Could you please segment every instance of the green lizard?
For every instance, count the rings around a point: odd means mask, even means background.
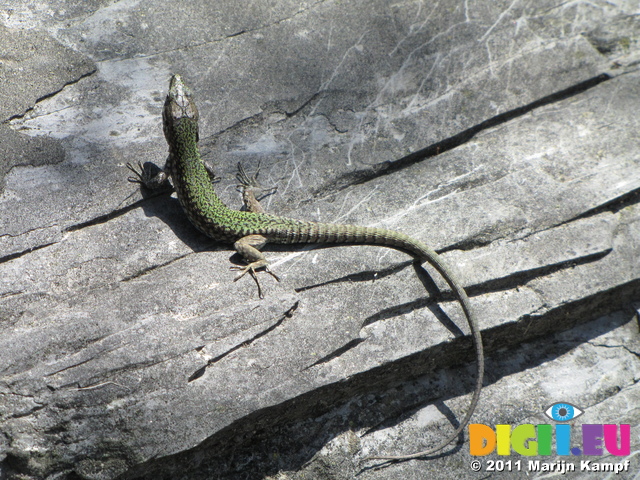
[[[248,211],[238,211],[227,208],[214,191],[212,169],[201,160],[198,145],[198,111],[191,94],[179,75],[173,75],[171,81],[163,112],[163,129],[169,148],[169,155],[164,169],[155,175],[139,165],[139,171],[128,165],[136,176],[128,179],[152,189],[162,187],[170,177],[180,203],[191,223],[204,234],[217,241],[230,244],[248,263],[243,267],[231,267],[241,271],[236,280],[248,273],[255,279],[261,298],[262,294],[255,270],[265,270],[278,279],[268,268],[268,262],[260,250],[266,243],[291,244],[311,243],[316,244],[373,245],[390,247],[412,255],[418,263],[428,262],[439,272],[457,296],[468,322],[477,355],[477,380],[469,409],[458,427],[439,445],[428,450],[409,455],[368,457],[364,459],[402,460],[430,455],[442,449],[455,440],[468,423],[478,402],[483,381],[484,369],[484,358],[481,334],[464,289],[436,252],[424,244],[404,234],[386,229],[310,222],[281,217],[265,213],[255,197],[254,188],[257,184],[247,177],[241,167],[238,178],[244,186],[243,198]]]

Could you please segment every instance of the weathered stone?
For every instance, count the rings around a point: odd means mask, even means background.
[[[471,472],[468,445],[452,446],[436,458],[372,468],[357,461],[368,454],[410,453],[440,442],[467,408],[474,380],[473,352],[459,307],[437,274],[432,281],[403,254],[380,247],[326,248],[267,246],[267,255],[282,281],[262,278],[266,299],[258,300],[252,280],[233,281],[231,247],[214,244],[191,227],[173,196],[146,194],[127,181],[126,162],[151,161],[161,165],[167,153],[159,118],[170,72],[180,72],[193,87],[200,108],[202,149],[222,179],[217,188],[226,203],[239,205],[233,176],[240,160],[250,172],[261,162],[261,183],[279,190],[264,201],[267,210],[304,219],[391,227],[438,248],[466,286],[481,323],[488,355],[486,386],[474,422],[489,424],[548,423],[543,410],[556,401],[570,401],[586,411],[578,422],[638,424],[637,400],[640,371],[636,303],[640,300],[640,208],[638,204],[639,18],[632,5],[603,3],[389,3],[384,1],[251,3],[193,1],[181,6],[159,1],[5,2],[0,82],[3,94],[0,153],[6,178],[0,208],[0,478],[333,478],[484,478],[488,471]]]

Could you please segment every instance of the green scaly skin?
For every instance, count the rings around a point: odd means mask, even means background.
[[[367,457],[363,459],[402,460],[427,456],[439,451],[455,440],[469,422],[478,402],[483,381],[484,369],[484,356],[480,330],[464,289],[436,252],[421,242],[401,233],[385,229],[302,221],[263,213],[261,207],[254,207],[252,211],[239,211],[228,208],[215,193],[212,177],[200,156],[198,145],[198,111],[190,92],[179,75],[173,75],[163,113],[164,133],[169,146],[169,155],[164,170],[154,178],[150,178],[130,167],[137,176],[134,180],[150,188],[157,188],[170,176],[181,205],[190,220],[202,233],[219,242],[234,244],[235,249],[247,260],[248,265],[242,268],[238,278],[248,272],[256,279],[255,270],[261,268],[268,270],[268,263],[259,249],[267,243],[290,244],[310,243],[314,244],[375,245],[390,247],[410,254],[420,263],[429,262],[442,276],[457,296],[467,319],[475,347],[477,360],[477,380],[470,406],[459,427],[440,444],[428,450],[409,455]]]

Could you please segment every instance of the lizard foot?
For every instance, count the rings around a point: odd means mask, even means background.
[[[141,162],[137,162],[137,167],[128,162],[126,166],[134,175],[127,178],[128,181],[132,183],[137,183],[150,190],[167,189],[171,189],[171,184],[169,183],[167,174],[161,169],[151,162],[147,162],[143,165]]]
[[[134,176],[130,176],[126,179],[132,183],[137,183],[145,186],[147,181],[149,180],[148,175],[145,170],[140,161],[137,161],[137,168],[132,165],[131,163],[127,163],[126,166],[131,172],[133,172]]]
[[[248,272],[254,280],[257,286],[258,290],[259,298],[264,298],[264,297],[260,283],[257,277],[257,269],[263,269],[272,276],[279,282],[280,280],[278,276],[269,269],[266,262],[261,261],[257,261],[249,264],[243,267],[241,266],[231,266],[229,269],[239,271],[241,272],[234,278],[234,282],[239,280],[241,278]]]
[[[270,189],[266,189],[259,184],[258,177],[260,170],[260,163],[259,161],[256,171],[253,176],[249,176],[244,169],[241,163],[238,163],[238,172],[236,176],[238,183],[237,187],[240,191],[245,192],[250,191],[254,192],[259,191],[265,193],[256,199],[259,201],[277,191],[277,186]]]

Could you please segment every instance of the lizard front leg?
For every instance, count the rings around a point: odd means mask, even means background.
[[[163,169],[161,169],[151,162],[146,162],[143,166],[141,162],[137,162],[137,168],[130,163],[126,163],[126,167],[135,175],[128,177],[128,181],[132,183],[137,183],[143,186],[149,190],[159,190],[165,188],[170,188],[169,179],[169,172],[171,157],[168,157]]]

